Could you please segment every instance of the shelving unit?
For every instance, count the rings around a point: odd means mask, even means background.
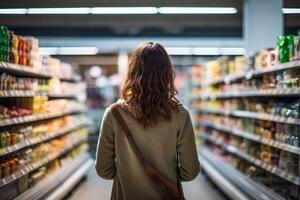
[[[0,180],[0,187],[2,187],[18,179],[26,174],[27,174],[47,164],[66,153],[71,150],[78,145],[82,143],[87,141],[87,138],[84,138],[77,141],[73,141],[72,140],[71,145],[65,147],[62,151],[58,152],[54,155],[48,156],[44,158],[43,159],[29,165],[15,173],[7,177]]]
[[[300,125],[300,119],[298,119],[290,117],[283,117],[281,116],[264,113],[260,113],[247,111],[237,110],[230,110],[206,109],[198,109],[200,110],[196,110],[201,113],[214,114],[229,116],[239,117],[244,118],[249,118],[261,120],[277,122],[282,123],[286,123],[291,124]]]
[[[294,176],[277,167],[271,165],[263,161],[245,153],[244,153],[235,147],[231,145],[229,145],[222,143],[218,142],[211,138],[206,134],[205,133],[201,135],[202,140],[206,140],[220,147],[228,152],[237,156],[240,158],[241,158],[250,163],[254,164],[254,165],[263,169],[271,173],[284,179],[297,185],[300,185],[300,178],[296,176]]]
[[[78,97],[74,94],[56,94],[42,93],[38,93],[31,91],[8,91],[2,90],[4,91],[0,91],[0,98],[18,97],[29,97],[42,96],[46,96],[50,98],[66,98],[75,99]]]
[[[26,116],[22,117],[18,117],[6,119],[0,120],[0,127],[15,125],[26,123],[33,122],[50,119],[54,118],[61,117],[68,115],[76,114],[85,112],[85,109],[81,109],[77,110],[72,110],[65,112],[54,113],[46,114],[39,114]]]
[[[41,143],[66,134],[77,129],[84,127],[88,124],[84,122],[60,130],[52,133],[49,133],[49,135],[45,135],[38,137],[26,140],[22,142],[12,146],[7,147],[0,149],[0,156],[6,155],[22,149],[28,147]]]
[[[68,163],[64,166],[57,172],[41,181],[39,184],[17,197],[16,200],[22,200],[43,199],[58,199],[63,198],[65,194],[66,194],[79,182],[81,178],[85,176],[86,172],[93,163],[93,161],[87,153],[85,153],[76,158],[72,162]],[[66,184],[71,185],[68,188],[64,187]],[[57,190],[61,196],[58,198]],[[59,191],[63,189],[63,192]]]
[[[256,77],[261,81],[261,76],[278,73],[282,74],[283,71],[294,69],[300,69],[300,61],[294,61],[258,70],[249,70],[242,74],[226,76],[213,80],[194,85],[199,90],[196,90],[199,95],[193,97],[195,114],[199,117],[195,118],[195,127],[200,133],[199,137],[203,142],[204,146],[200,150],[200,157],[205,163],[203,167],[206,172],[205,168],[219,172],[222,177],[231,184],[235,186],[235,190],[229,187],[223,191],[231,194],[236,193],[235,199],[283,199],[272,190],[268,189],[264,190],[262,196],[251,196],[251,194],[258,193],[252,188],[266,188],[260,184],[259,178],[254,181],[243,174],[249,172],[245,171],[241,173],[233,167],[236,164],[226,162],[235,162],[221,159],[222,155],[215,155],[213,150],[217,149],[216,152],[227,152],[224,156],[229,155],[233,158],[237,159],[255,169],[259,169],[263,172],[275,178],[278,182],[282,181],[289,185],[281,186],[289,189],[283,195],[287,195],[289,191],[293,191],[293,198],[300,199],[300,175],[294,175],[295,171],[287,171],[291,169],[281,167],[270,162],[265,162],[261,156],[254,156],[243,148],[258,148],[255,153],[262,151],[261,148],[267,148],[267,151],[286,152],[295,156],[295,166],[300,160],[300,144],[292,143],[289,144],[270,136],[258,135],[256,128],[254,132],[244,130],[254,130],[252,126],[257,126],[263,122],[275,125],[279,124],[283,126],[287,125],[292,126],[300,126],[300,118],[290,117],[285,117],[285,114],[277,115],[265,112],[255,112],[247,110],[229,110],[221,107],[231,103],[236,103],[235,106],[228,106],[229,108],[234,107],[245,99],[249,101],[255,97],[257,103],[262,99],[266,102],[270,99],[274,98],[278,99],[287,97],[291,99],[300,97],[300,87],[288,88],[281,88],[238,90],[230,91],[230,88],[242,88],[236,84],[245,84],[246,80],[256,81]],[[247,122],[252,123],[251,129],[235,128],[244,126]],[[206,87],[210,87],[206,91],[215,91],[212,93],[198,93]],[[236,143],[243,146],[232,146]],[[207,173],[211,177],[215,176],[211,173]],[[268,187],[272,187],[271,183],[267,183]],[[235,82],[233,86],[225,87]],[[208,104],[203,103],[200,101],[206,101]],[[233,123],[237,126],[229,125]],[[271,134],[275,134],[273,129]],[[223,87],[226,92],[219,92],[223,91]],[[262,198],[263,194],[266,197]],[[212,103],[207,101],[213,101]]]
[[[29,188],[23,193],[14,194],[19,190],[17,188],[20,180],[29,176],[45,166],[49,166],[55,161],[59,161],[67,156],[73,155],[74,149],[82,148],[82,144],[87,143],[88,137],[77,135],[77,131],[85,130],[88,125],[86,120],[81,120],[61,128],[57,127],[54,131],[43,134],[36,137],[27,138],[13,145],[0,147],[0,157],[6,159],[10,159],[10,157],[19,155],[19,152],[24,152],[28,149],[33,149],[47,143],[54,141],[58,141],[72,133],[76,133],[77,137],[72,137],[63,148],[58,151],[51,152],[50,154],[35,162],[24,165],[16,172],[0,179],[0,198],[5,200],[13,198],[16,199],[44,199],[53,194],[58,189],[60,185],[68,185],[64,192],[68,192],[84,175],[93,162],[87,153],[81,153],[82,156],[74,157],[72,162],[62,165],[60,169],[53,174],[47,176],[33,186]],[[1,130],[11,130],[13,126],[22,127],[32,126],[36,124],[46,123],[51,120],[69,117],[81,117],[86,111],[86,107],[80,104],[79,106],[70,110],[66,110],[39,114],[28,115],[20,117],[6,118],[0,120],[0,126]],[[0,98],[5,99],[14,98],[43,97],[47,97],[54,100],[59,99],[63,99],[75,101],[79,101],[77,94],[53,94],[44,92],[40,93],[31,91],[26,91],[14,90],[10,91],[6,90],[0,90]],[[22,66],[9,63],[0,62],[0,72],[6,73],[20,77],[33,78],[51,79],[53,75],[45,72],[36,70],[27,66]],[[55,77],[62,81],[75,82],[80,81],[80,77],[71,78],[61,77]],[[15,187],[13,191],[9,191],[11,187]]]
[[[201,100],[212,99],[220,99],[233,98],[252,97],[260,96],[263,97],[299,97],[300,95],[300,88],[295,88],[291,89],[266,89],[249,91],[231,92],[212,94],[204,94],[199,97],[200,98],[194,98],[197,99]]]
[[[8,73],[15,75],[27,77],[44,78],[49,79],[53,77],[54,77],[54,75],[46,72],[36,70],[32,68],[27,66],[23,66],[11,63],[0,62],[0,71]],[[81,80],[80,77],[71,78],[67,78],[62,76],[58,77],[55,77],[63,81],[77,82]]]
[[[300,155],[300,148],[281,142],[277,141],[273,139],[265,138],[261,136],[241,130],[232,128],[233,127],[228,127],[223,125],[217,124],[207,121],[200,123],[199,126],[206,127],[210,127],[224,132],[250,140],[267,145],[293,153]]]
[[[214,85],[222,83],[230,84],[230,83],[243,79],[247,79],[247,80],[267,74],[285,70],[294,69],[296,69],[300,67],[300,61],[292,61],[294,62],[290,62],[269,67],[265,69],[254,70],[250,70],[245,73],[239,75],[229,76],[222,77],[218,79],[203,83],[201,86],[204,87],[212,85]]]
[[[252,199],[261,200],[284,200],[284,199],[264,186],[252,180],[233,168],[228,164],[217,156],[212,153],[208,148],[204,147],[200,149],[200,161],[202,165],[203,170],[211,177],[212,177],[214,181],[221,189],[225,193],[232,199],[249,200],[254,200]]]

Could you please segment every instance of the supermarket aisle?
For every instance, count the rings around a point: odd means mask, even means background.
[[[109,200],[110,196],[110,192],[112,183],[113,182],[104,180],[98,177],[93,167],[91,167],[89,171],[87,181],[83,182],[76,191],[74,191],[72,195],[68,200],[81,200],[85,199],[94,200],[94,199]],[[226,198],[208,181],[206,177],[201,174],[194,181],[187,183],[183,184],[186,199],[191,200],[225,200]]]

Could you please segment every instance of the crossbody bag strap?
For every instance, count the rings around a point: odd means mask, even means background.
[[[149,164],[137,146],[126,123],[118,110],[119,105],[118,104],[114,104],[111,108],[112,113],[119,125],[122,129],[128,141],[132,147],[139,160],[141,161],[144,166],[145,171],[150,178],[156,183],[164,190],[167,191],[172,198],[170,199],[176,199],[180,200],[183,199],[180,193],[179,188],[168,179],[163,176],[153,167]]]

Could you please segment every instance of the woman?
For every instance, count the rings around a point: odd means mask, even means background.
[[[130,62],[127,76],[121,98],[118,102],[119,107],[117,109],[131,133],[132,137],[138,148],[147,161],[152,166],[162,175],[176,185],[181,181],[189,181],[195,178],[199,172],[199,163],[197,154],[193,129],[189,114],[185,107],[181,105],[177,97],[177,92],[174,85],[174,80],[175,76],[169,56],[163,47],[157,43],[149,42],[140,45],[135,51]],[[156,200],[163,199],[163,192],[159,185],[147,174],[143,165],[137,156],[131,144],[126,137],[110,107],[105,112],[102,122],[98,144],[95,167],[99,176],[105,179],[114,179],[111,199],[116,200]],[[179,169],[177,167],[179,161]]]

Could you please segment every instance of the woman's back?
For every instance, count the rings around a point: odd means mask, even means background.
[[[194,135],[192,126],[188,112],[184,107],[179,108],[179,112],[172,114],[172,119],[169,121],[162,120],[152,127],[146,129],[138,123],[132,109],[124,107],[119,110],[127,125],[138,147],[148,162],[163,175],[168,178],[177,185],[177,152],[180,157],[180,175],[181,181],[188,181],[194,179],[197,175],[199,171],[199,164],[194,139]],[[114,179],[114,184],[112,194],[112,199],[143,199],[148,200],[161,199],[163,194],[161,190],[145,172],[143,165],[138,159],[130,144],[122,132],[111,112],[109,107],[105,113],[105,117],[101,129],[100,147],[97,154],[96,167],[99,176],[108,179]]]
[[[199,166],[192,123],[188,112],[180,103],[177,98],[177,92],[174,85],[174,71],[168,55],[162,46],[156,43],[146,43],[138,47],[132,57],[121,99],[117,104],[121,105],[117,108],[129,129],[132,135],[134,141],[148,163],[157,170],[160,174],[168,179],[176,186],[178,182],[177,178],[179,177],[181,181],[189,181],[196,177],[199,171]],[[111,199],[118,200],[133,200],[137,199],[150,200],[158,200],[163,198],[163,192],[160,186],[147,174],[143,165],[113,115],[110,106],[106,111],[104,115],[101,127],[96,158],[96,168],[98,175],[106,179],[113,179],[114,182]],[[177,170],[177,162],[179,162],[179,173]]]

